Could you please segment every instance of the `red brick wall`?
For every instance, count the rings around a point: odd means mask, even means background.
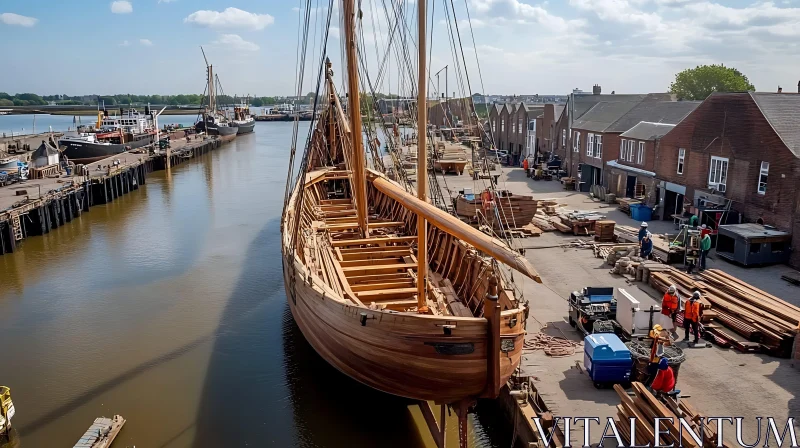
[[[768,224],[774,225],[782,230],[794,232],[792,266],[800,266],[800,225],[798,187],[800,175],[800,161],[784,144],[748,94],[715,94],[707,99],[691,114],[662,138],[656,152],[656,172],[659,179],[687,186],[687,197],[694,201],[694,189],[707,189],[711,156],[728,157],[729,163],[725,196],[733,201],[733,208],[744,214],[745,220],[751,222],[761,218]],[[770,162],[766,195],[756,193],[761,161]],[[677,175],[678,148],[686,148],[686,157],[683,174]]]

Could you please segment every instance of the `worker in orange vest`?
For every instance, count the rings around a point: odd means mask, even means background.
[[[677,289],[675,285],[671,285],[663,297],[661,307],[661,313],[671,318],[673,325],[671,333],[677,340],[677,326],[675,322],[677,314],[680,309],[680,298],[677,292]]]
[[[523,168],[525,171],[527,177],[530,177],[529,166],[529,162],[528,158],[525,158],[523,161]]]
[[[684,313],[684,319],[685,339],[689,341],[690,329],[694,336],[694,340],[693,344],[697,344],[699,341],[699,325],[701,314],[700,291],[695,291],[689,302],[686,303],[686,307]]]

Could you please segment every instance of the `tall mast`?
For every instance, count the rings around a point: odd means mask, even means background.
[[[348,109],[350,121],[352,144],[353,149],[352,172],[353,183],[352,187],[356,202],[355,207],[357,212],[358,222],[360,228],[365,237],[368,236],[365,174],[365,153],[363,145],[359,92],[359,84],[355,37],[355,0],[344,0],[344,21],[346,40],[346,53],[348,76]]]
[[[417,171],[416,175],[417,185],[417,194],[419,199],[427,202],[427,95],[426,58],[426,6],[427,0],[417,0],[418,6],[418,93],[417,106],[418,117],[417,160]],[[418,252],[417,256],[418,266],[417,282],[418,286],[418,311],[422,313],[428,310],[426,298],[427,274],[427,222],[423,215],[417,214],[418,234]]]
[[[209,79],[208,78],[209,88],[209,108],[212,113],[214,113],[216,108],[215,107],[215,91],[213,71],[213,65],[209,65],[208,69],[208,73]]]

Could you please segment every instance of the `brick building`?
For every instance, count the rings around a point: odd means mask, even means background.
[[[667,219],[684,203],[697,207],[703,215],[704,222],[715,221],[721,214],[702,212],[728,206],[742,216],[745,222],[761,222],[791,233],[793,251],[790,264],[800,268],[800,162],[800,93],[746,93],[717,93],[710,96],[687,117],[661,138],[656,150],[655,169],[664,206],[660,213]]]
[[[428,102],[428,122],[439,127],[455,127],[461,124],[464,126],[475,125],[474,119],[470,124],[470,119],[474,110],[472,98],[452,98],[445,101],[436,100]]]

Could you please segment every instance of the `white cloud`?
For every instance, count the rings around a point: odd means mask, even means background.
[[[128,40],[124,40],[121,44],[120,42],[120,46],[129,46],[130,44]]]
[[[7,25],[13,25],[27,27],[31,27],[35,25],[38,21],[38,19],[31,17],[20,15],[13,13],[0,13],[0,22],[1,22]]]
[[[245,51],[250,52],[259,50],[259,46],[257,44],[245,40],[237,34],[221,34],[218,39],[212,43],[212,45],[223,46],[226,48],[237,51]]]
[[[532,5],[516,0],[470,0],[471,8],[476,11],[473,26],[481,22],[480,16],[484,15],[500,22],[523,24],[534,24],[552,31],[560,32],[575,31],[585,25],[585,21],[579,19],[573,20],[567,20],[562,17],[551,14],[541,5]]]
[[[200,10],[191,14],[184,19],[184,22],[200,26],[215,28],[245,28],[253,30],[260,30],[274,23],[274,17],[268,14],[261,14],[253,13],[236,8],[230,7],[222,11]]]
[[[340,37],[340,29],[337,27],[332,26],[329,30],[329,37],[332,38],[339,39]]]
[[[139,39],[140,44],[144,46],[152,46],[153,44],[153,42],[148,39]]]
[[[110,7],[112,13],[119,14],[127,14],[133,12],[133,8],[131,2],[124,0],[116,0],[111,3]]]

